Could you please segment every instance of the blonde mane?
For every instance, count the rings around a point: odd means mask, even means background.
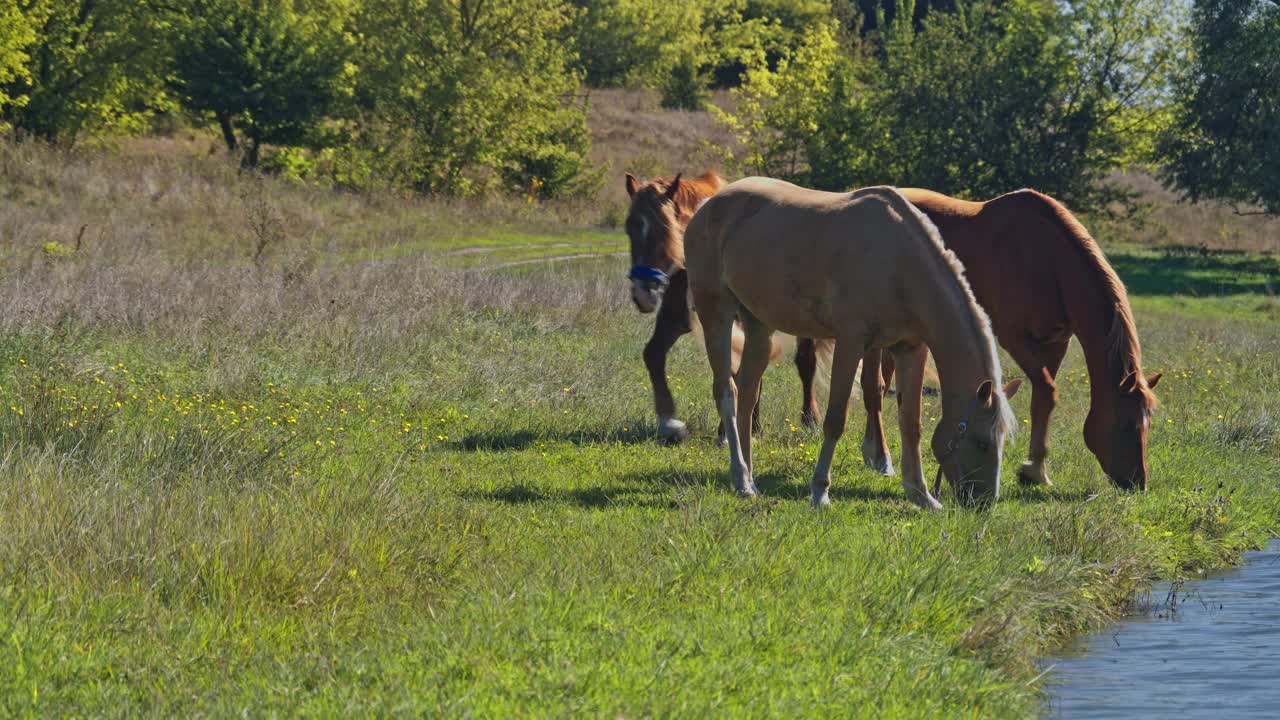
[[[945,273],[954,276],[975,318],[977,326],[983,337],[986,359],[993,375],[994,389],[999,409],[999,431],[1007,438],[1013,435],[1017,428],[1016,419],[1001,386],[1002,371],[990,318],[978,302],[966,277],[963,263],[945,244],[936,226],[929,217],[914,205],[897,189],[888,185],[875,188],[865,188],[885,191],[884,196],[890,198],[899,212],[914,217],[934,251],[930,255],[941,264]]]

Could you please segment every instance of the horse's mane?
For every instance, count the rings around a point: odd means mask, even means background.
[[[1104,350],[1108,361],[1117,370],[1122,382],[1133,377],[1133,391],[1141,396],[1148,411],[1155,408],[1157,401],[1141,371],[1141,351],[1135,322],[1125,286],[1103,254],[1101,248],[1088,231],[1070,211],[1054,198],[1034,190],[1025,189],[1012,193],[1037,200],[1030,204],[1058,225],[1069,244],[1089,267],[1110,310],[1110,327],[1106,335]]]
[[[890,187],[864,188],[864,190],[880,190],[883,197],[889,198],[897,211],[905,216],[913,216],[935,251],[934,257],[944,266],[944,270],[954,275],[971,310],[985,341],[984,346],[996,385],[993,389],[999,409],[999,432],[1006,438],[1011,437],[1017,428],[1016,419],[999,383],[1002,376],[1000,361],[989,316],[977,301],[965,274],[963,263],[945,244],[936,226],[928,216],[914,205],[897,189]]]

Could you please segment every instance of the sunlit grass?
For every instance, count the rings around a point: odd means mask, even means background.
[[[1280,328],[1267,310],[1170,295],[1159,285],[1134,296],[1147,372],[1164,372],[1151,440],[1151,490],[1140,497],[1112,492],[1080,437],[1090,385],[1076,346],[1062,369],[1050,464],[1054,488],[1020,488],[1011,479],[1026,450],[1025,424],[1005,453],[1003,500],[988,513],[956,510],[924,515],[904,500],[899,482],[864,470],[856,453],[862,417],[856,406],[834,469],[833,508],[811,513],[805,499],[819,437],[796,425],[800,389],[788,362],[767,373],[756,473],[765,498],[744,502],[729,491],[725,453],[716,449],[706,359],[691,338],[677,344],[670,363],[671,386],[694,438],[675,449],[654,442],[651,398],[639,352],[653,323],[627,306],[623,258],[609,257],[488,272],[450,267],[398,231],[371,224],[367,245],[395,260],[362,265],[355,230],[333,246],[298,239],[286,223],[280,245],[253,264],[236,238],[210,249],[190,239],[183,214],[159,226],[126,221],[155,211],[145,203],[110,205],[82,198],[77,206],[10,206],[0,217],[3,228],[94,223],[103,238],[68,257],[14,251],[0,267],[0,672],[0,708],[5,716],[192,715],[763,716],[1026,717],[1042,707],[1035,656],[1115,616],[1144,583],[1229,563],[1274,533],[1279,512]],[[266,185],[267,201],[300,218],[310,195]],[[546,234],[535,228],[509,245],[542,245]],[[926,426],[936,424],[937,398],[926,397]],[[1019,419],[1029,417],[1026,393],[1013,398]],[[347,198],[313,213],[336,217]]]

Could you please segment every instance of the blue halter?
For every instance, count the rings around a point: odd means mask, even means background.
[[[669,278],[666,273],[656,268],[645,265],[635,265],[631,269],[628,275],[628,279],[642,282],[648,286],[665,287],[669,282]]]

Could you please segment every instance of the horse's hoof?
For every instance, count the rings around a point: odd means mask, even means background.
[[[872,458],[864,458],[864,462],[865,466],[887,477],[892,477],[896,474],[891,461],[887,456],[879,460]]]
[[[807,412],[801,415],[801,425],[806,428],[811,429],[816,428],[819,424],[819,420],[816,413],[809,413]]]
[[[810,505],[811,509],[818,510],[825,508],[830,507],[831,503],[828,492],[824,492],[820,495],[812,496]]]
[[[715,444],[716,449],[722,449],[727,447],[727,438],[724,434],[717,437]]]
[[[907,499],[912,503],[924,510],[931,511],[943,510],[943,506],[940,502],[926,491],[923,495],[916,493],[907,493]]]
[[[1032,487],[1037,486],[1052,487],[1052,483],[1049,478],[1042,465],[1038,466],[1030,462],[1026,462],[1019,469],[1017,476],[1018,483],[1025,487]]]
[[[685,423],[675,418],[667,417],[659,417],[658,430],[659,437],[663,444],[670,446],[679,444],[688,438],[688,431]]]
[[[871,438],[868,437],[864,439],[861,449],[865,466],[885,476],[891,477],[895,475],[894,467],[888,453],[879,452]]]

